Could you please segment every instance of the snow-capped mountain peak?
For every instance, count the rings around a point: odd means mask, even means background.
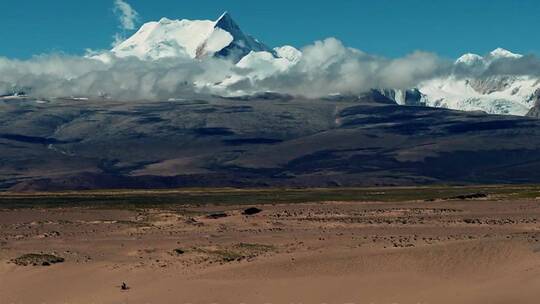
[[[112,53],[119,57],[125,57],[134,56],[144,60],[153,60],[170,57],[187,57],[196,58],[201,56],[200,46],[204,44],[207,51],[211,51],[213,46],[217,52],[232,42],[232,36],[223,30],[216,31],[214,27],[214,22],[210,21],[196,20],[171,20],[163,17],[160,21],[146,23],[132,36],[112,49]]]
[[[201,58],[205,56],[212,56],[225,57],[236,62],[246,55],[253,51],[257,52],[264,51],[275,54],[273,50],[257,40],[243,32],[227,11],[215,21],[205,20],[172,20],[165,17],[158,21],[145,23],[135,34],[112,49],[112,53],[119,57],[125,57],[134,56],[144,60],[153,60],[170,57],[180,57]]]

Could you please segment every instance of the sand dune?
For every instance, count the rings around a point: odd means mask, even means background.
[[[3,210],[0,214],[1,231],[0,272],[0,303],[289,303],[538,303],[540,278],[539,229],[540,205],[535,200],[512,201],[470,200],[462,201],[379,203],[374,202],[264,205],[261,213],[251,216],[242,215],[243,206],[204,206],[135,210],[110,210],[83,208],[35,209]],[[47,266],[18,266],[12,260],[26,253],[47,253],[64,257],[66,262]],[[124,281],[129,288],[125,292],[120,287]]]

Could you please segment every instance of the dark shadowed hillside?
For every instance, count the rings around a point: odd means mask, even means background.
[[[399,106],[374,92],[361,98],[334,98],[323,100],[306,100],[264,94],[255,98],[226,99],[210,98],[163,102],[130,102],[58,100],[42,104],[27,100],[0,100],[0,181],[3,189],[22,190],[51,190],[107,188],[159,188],[197,186],[234,186],[238,187],[265,186],[340,186],[407,185],[442,183],[525,183],[540,182],[540,121],[526,117],[500,116],[423,107]]]

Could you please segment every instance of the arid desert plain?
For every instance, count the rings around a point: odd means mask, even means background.
[[[0,202],[0,304],[67,303],[150,303],[312,303],[403,304],[486,303],[495,304],[540,303],[540,186],[491,186],[484,187],[376,188],[354,189],[272,190],[198,189],[191,190],[40,193],[32,194],[1,194]]]

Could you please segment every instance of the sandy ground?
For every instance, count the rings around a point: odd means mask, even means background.
[[[249,216],[241,214],[246,206],[186,206],[168,209],[116,210],[79,208],[0,210],[0,303],[96,303],[157,303],[360,303],[372,304],[431,303],[513,303],[539,303],[540,295],[540,201],[505,201],[471,200],[461,201],[383,203],[356,202],[352,203],[333,202],[312,204],[287,204],[258,206],[263,212]],[[64,258],[66,262],[49,266],[19,266],[13,262],[15,258],[28,253],[48,253]],[[123,282],[130,288],[124,291],[120,287]]]

